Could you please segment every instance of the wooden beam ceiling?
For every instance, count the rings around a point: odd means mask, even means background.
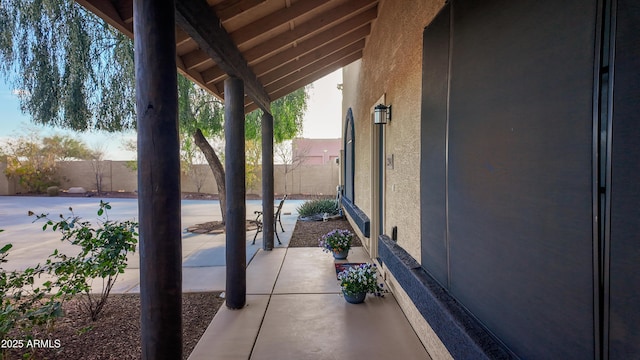
[[[320,32],[299,42],[293,47],[294,42],[289,43],[288,40],[280,40],[282,38],[294,38],[287,34],[283,34],[278,37],[249,50],[244,53],[245,57],[251,66],[255,66],[261,61],[269,60],[275,57],[279,58],[275,63],[282,61],[282,53],[288,51],[289,56],[293,59],[315,49],[320,47],[324,44],[336,40],[336,38],[349,33],[361,26],[366,26],[366,34],[360,33],[363,37],[359,37],[355,40],[368,36],[370,29],[370,24],[377,14],[376,8],[372,8],[362,13],[334,24],[333,26],[326,27]],[[206,83],[219,82],[225,79],[225,72],[216,65],[203,71],[202,76]],[[279,40],[285,45],[274,50],[280,50],[281,52],[273,51],[274,47],[278,44]],[[188,55],[193,56],[193,54],[186,54]]]
[[[220,24],[220,20],[204,0],[182,0],[176,2],[176,24],[189,34],[210,57],[228,74],[243,80],[247,95],[265,112],[270,113],[270,101],[269,96],[247,63],[228,33]]]
[[[246,11],[266,1],[264,0],[228,0],[214,6],[214,9],[219,18],[227,20],[231,19],[236,16],[241,14]]]
[[[302,87],[360,58],[378,12],[378,0],[180,0],[176,0],[176,43],[178,68],[186,76],[219,98],[224,96],[222,83],[230,75],[244,79],[247,96],[245,100],[245,110],[249,111],[258,108],[268,109],[270,102]],[[127,35],[133,38],[133,0],[76,0],[82,5]]]
[[[330,0],[306,0],[302,1],[299,1],[290,6],[279,11],[258,19],[251,23],[231,33],[231,36],[237,45],[243,44],[251,39],[276,28],[277,26],[285,24],[298,18],[303,15],[328,2]]]

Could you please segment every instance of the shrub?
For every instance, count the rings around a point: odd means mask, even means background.
[[[51,282],[45,282],[43,290],[34,286],[34,278],[44,273],[44,269],[38,265],[34,268],[28,268],[23,272],[6,272],[0,265],[0,339],[6,339],[7,334],[14,329],[18,329],[27,337],[31,335],[33,327],[52,325],[54,320],[62,315],[62,307],[58,298],[54,296],[46,297],[47,293],[51,291]],[[12,248],[12,244],[5,244],[0,250],[0,264],[7,262],[8,251]],[[0,359],[4,355],[0,349]]]
[[[59,188],[56,186],[52,186],[47,188],[47,192],[48,196],[52,197],[54,196],[58,196],[59,194]]]
[[[37,166],[30,163],[21,163],[16,157],[8,157],[7,167],[4,172],[7,177],[13,179],[18,179],[19,185],[29,192],[43,193],[51,186],[56,186],[60,184],[59,180],[57,178],[56,170],[55,166],[41,165]]]
[[[315,199],[306,201],[297,208],[299,216],[312,216],[312,215],[328,213],[330,215],[334,215],[338,213],[338,207],[336,201],[332,199]]]
[[[81,248],[81,253],[71,257],[56,251],[47,259],[46,268],[49,274],[53,274],[57,277],[53,284],[59,291],[57,295],[65,297],[81,294],[81,307],[90,317],[93,321],[97,320],[98,315],[106,303],[111,290],[119,274],[123,273],[127,265],[127,256],[129,252],[134,252],[137,244],[137,222],[129,221],[113,221],[108,219],[107,212],[111,207],[108,202],[100,201],[100,206],[97,212],[98,216],[104,216],[99,227],[93,227],[89,221],[80,221],[79,217],[75,216],[70,208],[71,216],[67,217],[60,215],[60,220],[54,223],[46,214],[38,215],[36,219],[45,219],[46,223],[43,227],[43,232],[50,225],[53,231],[59,231],[63,234],[62,241],[67,241]],[[92,295],[92,285],[94,279],[100,279],[102,286],[97,296]]]

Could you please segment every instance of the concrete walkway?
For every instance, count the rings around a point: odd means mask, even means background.
[[[247,306],[240,310],[231,310],[223,306],[218,312],[189,358],[193,360],[228,359],[425,359],[430,358],[393,296],[390,292],[380,299],[369,294],[363,304],[348,304],[342,296],[337,282],[333,257],[317,248],[279,248],[269,252],[259,250],[247,269]],[[362,248],[355,248],[350,251],[348,259],[338,262],[367,262],[369,258]]]
[[[380,299],[369,294],[364,304],[348,304],[342,296],[337,282],[333,257],[317,248],[287,248],[297,217],[296,208],[303,202],[299,200],[288,200],[284,203],[282,221],[286,232],[278,232],[283,244],[268,252],[262,251],[262,240],[259,234],[255,245],[250,244],[256,231],[247,232],[247,306],[240,310],[231,310],[222,306],[188,359],[428,359],[428,355],[393,296],[390,292]],[[53,219],[59,214],[68,214],[68,208],[73,207],[75,213],[88,220],[96,219],[99,198],[66,198],[14,197],[0,196],[0,230],[0,245],[9,242],[14,244],[7,262],[2,266],[7,270],[20,270],[44,261],[53,250],[75,250],[61,242],[59,233],[41,231],[42,224],[32,224],[33,218],[26,216],[27,211],[50,213]],[[225,291],[225,235],[197,235],[183,232],[183,292]],[[182,227],[220,219],[218,201],[187,201],[182,201]],[[136,252],[129,257],[129,266],[119,278],[113,289],[113,293],[139,293],[139,260]],[[137,218],[137,201],[133,199],[106,199],[113,207],[109,218],[123,220]],[[362,248],[353,248],[345,262],[365,262],[370,260]],[[247,201],[247,219],[253,218],[253,211],[261,209],[261,201]]]

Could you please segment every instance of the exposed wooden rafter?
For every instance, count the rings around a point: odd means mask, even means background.
[[[260,53],[251,49],[245,52],[245,57],[251,66],[257,66],[262,61],[268,61],[269,64],[274,64],[281,65],[289,60],[294,59],[348,34],[355,36],[354,41],[368,36],[370,29],[370,22],[374,19],[377,12],[375,7],[362,13],[338,23],[304,40],[297,43],[295,47],[284,48],[288,49],[280,52],[275,52],[265,49],[266,46],[259,46],[268,53]],[[202,77],[206,83],[220,83],[226,76],[225,72],[216,65],[202,72]],[[278,43],[278,39],[274,39],[262,45],[267,45],[272,49],[274,45]],[[259,73],[259,71],[254,68],[254,72]],[[270,53],[273,57],[267,57]]]
[[[241,53],[225,29],[221,26],[220,21],[216,14],[212,11],[204,0],[181,0],[176,3],[176,24],[189,34],[210,57],[228,74],[243,80],[247,94],[263,111],[270,113],[270,101],[269,96],[249,66]]]
[[[223,22],[232,18],[252,8],[265,2],[267,0],[226,0],[214,6],[214,9],[219,18],[224,20]]]
[[[330,54],[346,46],[365,38],[369,30],[367,25],[355,31],[336,35],[333,39],[323,42],[307,44],[307,41],[299,45],[257,64],[253,67],[254,71],[259,77],[274,71],[282,67],[296,68],[294,63],[298,63],[299,67],[303,67],[310,62],[322,57]],[[360,49],[364,48],[365,42],[360,42]]]
[[[297,75],[291,76],[288,80],[293,82],[275,91],[271,94],[272,100],[276,100],[321,78],[361,58],[362,58],[362,51],[358,51],[330,65],[326,66],[320,70],[307,75],[307,74],[301,72]],[[245,112],[247,113],[255,110],[259,107],[254,103],[247,103],[245,106]]]
[[[288,67],[281,67],[274,71],[269,72],[260,78],[261,82],[266,86],[267,91],[271,92],[282,87],[277,87],[276,84],[284,85],[288,84],[287,76],[309,71],[313,72],[327,66],[363,49],[366,40],[363,39],[341,48],[335,52],[325,53],[320,51],[308,54],[300,58],[295,60]]]
[[[328,2],[330,0],[305,0],[303,1],[299,1],[290,6],[261,18],[231,33],[231,37],[237,45],[241,45],[249,40],[273,29],[280,25],[288,23],[322,5]]]
[[[224,98],[223,82],[231,75],[244,79],[247,95],[245,99],[245,110],[249,111],[260,107],[267,108],[270,102],[360,58],[378,12],[378,0],[181,0],[176,2],[176,27],[175,31],[178,69],[186,76],[219,98]],[[102,18],[128,36],[133,37],[133,0],[76,0],[82,5]]]
[[[367,22],[374,20],[377,14],[377,8],[370,8],[377,3],[377,0],[353,0],[347,2],[332,9],[329,9],[298,25],[293,29],[289,31],[263,42],[259,45],[245,51],[245,57],[250,63],[258,59],[269,55],[306,37],[330,27],[341,21],[349,20],[353,20],[352,26],[355,28],[363,24],[361,17],[357,16],[364,9],[370,9],[365,16]]]

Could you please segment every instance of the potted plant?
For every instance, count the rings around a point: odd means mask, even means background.
[[[352,266],[338,274],[338,279],[346,301],[355,304],[363,302],[368,292],[376,296],[382,296],[383,284],[377,282],[377,268],[375,264],[369,263],[364,263],[357,266]]]
[[[319,246],[323,248],[323,251],[332,253],[335,259],[345,259],[349,252],[354,234],[348,230],[336,229],[324,235],[323,235],[319,241]]]

